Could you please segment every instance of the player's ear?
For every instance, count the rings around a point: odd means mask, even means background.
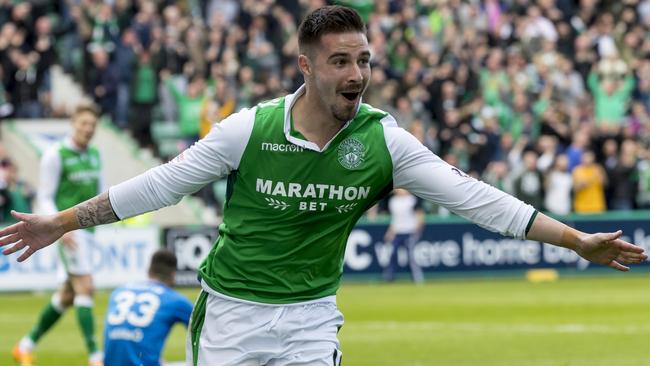
[[[298,65],[301,72],[304,76],[311,76],[312,72],[312,68],[311,61],[308,56],[304,54],[300,54],[298,57]]]

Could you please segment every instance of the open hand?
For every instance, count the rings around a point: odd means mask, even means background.
[[[8,245],[12,245],[3,251],[3,255],[9,255],[25,248],[28,248],[19,256],[18,261],[21,262],[25,260],[38,250],[43,248],[51,244],[60,238],[66,231],[55,221],[55,215],[40,215],[21,213],[12,210],[11,215],[20,222],[18,222],[5,228],[0,231],[0,247]]]
[[[592,262],[608,266],[621,271],[627,271],[630,269],[625,264],[637,264],[647,260],[647,256],[644,252],[643,248],[626,242],[620,239],[622,230],[612,233],[598,233],[585,236],[575,250],[582,257]]]

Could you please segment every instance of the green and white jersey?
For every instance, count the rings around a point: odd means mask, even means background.
[[[397,126],[394,119],[385,112],[362,103],[355,118],[349,122],[322,149],[293,130],[290,111],[294,101],[305,91],[303,86],[294,94],[260,104],[254,108],[240,111],[214,126],[208,135],[170,162],[110,189],[109,198],[118,217],[125,218],[173,204],[215,179],[228,176],[227,201],[219,239],[200,268],[200,277],[210,291],[240,300],[271,304],[297,303],[334,295],[339,286],[347,238],[359,217],[380,198],[395,187],[405,188],[421,198],[435,202],[488,229],[517,237],[524,237],[526,228],[534,212],[532,207],[488,185],[467,176],[433,154],[407,132]]]
[[[101,161],[99,152],[93,145],[84,150],[80,150],[69,138],[50,147],[42,156],[40,170],[40,180],[38,192],[38,203],[39,211],[50,214],[66,209],[91,198],[103,191],[103,180],[101,172]]]

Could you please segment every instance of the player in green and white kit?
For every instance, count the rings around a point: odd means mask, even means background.
[[[90,144],[97,125],[97,112],[92,108],[83,106],[76,109],[72,117],[72,134],[62,141],[56,143],[42,155],[40,171],[40,183],[38,193],[38,211],[47,214],[52,214],[70,207],[94,197],[103,190],[99,150]],[[31,332],[22,338],[13,351],[14,358],[26,366],[31,365],[31,355],[36,343],[58,320],[66,309],[74,305],[79,324],[89,355],[89,364],[93,366],[101,365],[102,355],[97,348],[94,331],[94,322],[92,310],[93,302],[93,288],[90,243],[93,239],[92,227],[67,233],[62,237],[58,248],[62,263],[61,272],[65,279],[62,286],[52,297],[51,302],[46,305]]]
[[[0,231],[0,246],[13,244],[4,254],[24,249],[19,262],[71,229],[108,223],[171,205],[210,182],[228,175],[228,191],[220,237],[200,268],[202,291],[195,307],[187,349],[188,365],[295,366],[340,365],[341,354],[336,334],[344,320],[336,306],[336,294],[340,281],[347,238],[361,214],[394,187],[405,188],[417,196],[434,202],[486,228],[520,238],[524,237],[570,248],[588,260],[626,271],[625,263],[639,263],[647,258],[640,248],[619,239],[621,232],[585,234],[537,212],[534,208],[486,184],[469,177],[438,158],[397,125],[390,115],[360,102],[370,77],[370,53],[363,23],[356,12],[346,7],[331,6],[314,10],[299,27],[300,54],[298,63],[306,84],[294,93],[234,114],[212,128],[211,133],[170,162],[116,186],[93,199],[52,216],[12,213],[21,222]]]

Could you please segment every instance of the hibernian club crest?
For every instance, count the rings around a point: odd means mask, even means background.
[[[346,168],[351,170],[359,167],[363,163],[365,156],[365,148],[363,144],[357,139],[353,137],[349,137],[340,143],[338,147],[338,160],[341,165]]]

